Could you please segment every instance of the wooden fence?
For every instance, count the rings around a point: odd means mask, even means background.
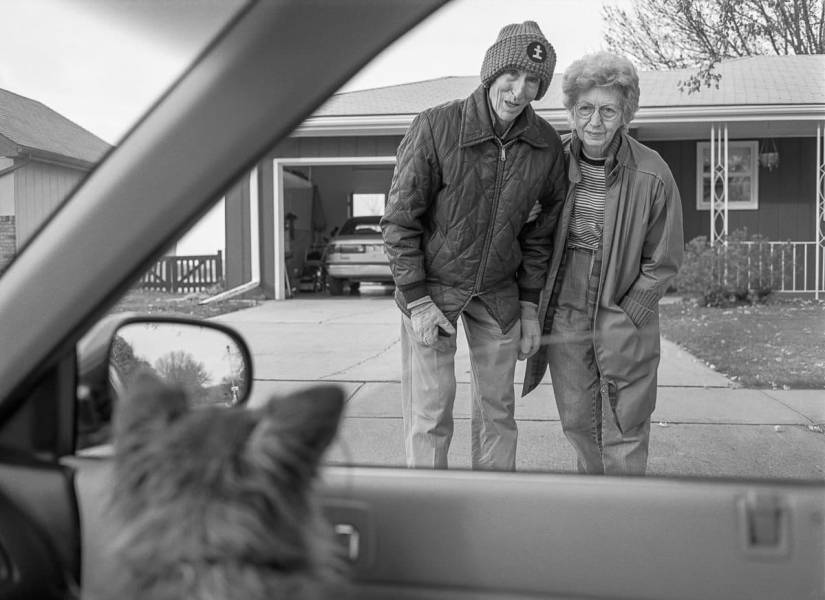
[[[211,287],[223,283],[223,261],[222,252],[219,251],[214,255],[166,256],[160,260],[142,276],[138,284],[139,288],[162,291],[169,293],[191,293],[206,290]]]

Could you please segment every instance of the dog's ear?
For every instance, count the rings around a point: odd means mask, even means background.
[[[149,436],[153,433],[164,429],[188,410],[188,404],[186,394],[182,387],[167,385],[153,371],[145,370],[136,374],[129,386],[126,394],[119,401],[115,417],[115,441]]]
[[[337,432],[344,409],[345,397],[343,390],[337,386],[316,386],[285,396],[271,398],[265,407],[262,421],[258,424],[249,441],[249,451],[274,456],[283,462],[298,461],[310,471],[304,471],[312,475],[324,452],[334,439]]]

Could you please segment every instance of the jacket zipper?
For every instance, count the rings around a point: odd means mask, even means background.
[[[495,138],[500,148],[500,159],[497,167],[495,189],[495,193],[490,214],[490,220],[482,254],[482,259],[480,263],[473,289],[473,296],[477,293],[485,271],[494,228],[496,215],[501,193],[501,183],[504,171],[504,164],[506,161],[506,146],[511,144],[516,140],[511,140],[507,145],[503,144],[500,139]]]
[[[604,245],[604,239],[606,226],[607,210],[607,200],[609,192],[609,188],[607,180],[607,175],[605,172],[605,194],[601,233],[601,240],[596,250],[601,253],[600,260],[600,268],[598,276],[598,282],[595,301],[593,319],[591,325],[591,332],[594,354],[594,358],[599,376],[599,392],[601,395],[604,382],[603,372],[598,356],[596,333],[596,323],[599,312],[600,299],[603,292],[603,284],[602,271],[608,267],[604,261],[605,252]],[[603,403],[605,398],[602,398]]]

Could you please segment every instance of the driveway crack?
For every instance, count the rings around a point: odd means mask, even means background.
[[[773,395],[767,390],[760,390],[761,393],[771,399],[780,404],[784,406],[793,412],[799,415],[808,421],[812,425],[816,425],[818,424],[816,420],[810,417],[786,402],[779,398]]]
[[[357,362],[337,371],[324,375],[319,379],[325,380],[345,373],[370,361],[379,358],[385,354],[394,346],[400,343],[400,337],[394,340],[389,344],[377,352]]]

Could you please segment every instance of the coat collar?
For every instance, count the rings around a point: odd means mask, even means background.
[[[460,135],[460,146],[466,147],[496,138],[487,98],[487,88],[481,84],[471,95],[464,100],[462,108],[462,117]],[[518,116],[507,136],[508,140],[519,139],[537,148],[547,147],[548,143],[542,138],[536,124],[537,116],[529,104]]]
[[[615,135],[608,148],[605,163],[605,174],[609,177],[614,173],[619,165],[627,166],[631,160],[630,143],[627,135],[626,128],[622,127]],[[574,129],[569,135],[570,153],[571,158],[577,163],[581,152],[582,144]]]

